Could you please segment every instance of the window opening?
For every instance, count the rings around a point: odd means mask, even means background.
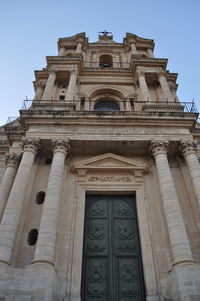
[[[35,200],[38,205],[43,204],[45,199],[45,192],[43,191],[39,191],[41,192],[38,192],[36,196],[36,200]]]
[[[102,68],[111,68],[113,67],[113,63],[112,56],[110,55],[101,55],[100,58],[99,62],[99,66]]]
[[[52,158],[46,158],[45,163],[46,164],[51,164],[52,162]]]
[[[119,111],[120,109],[119,105],[116,101],[109,99],[101,99],[97,101],[94,107],[94,110],[97,111]]]
[[[65,100],[65,95],[60,95],[59,98],[59,100]]]
[[[29,232],[27,241],[30,246],[32,246],[36,244],[38,237],[38,231],[37,229],[33,229]]]

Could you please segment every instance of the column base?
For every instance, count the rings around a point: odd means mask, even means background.
[[[172,270],[169,273],[168,278],[164,286],[163,287],[163,294],[164,300],[169,301],[199,301],[200,299],[200,265],[196,264],[181,264],[174,266]]]
[[[49,267],[54,268],[55,266],[54,262],[50,261],[42,260],[35,260],[35,262],[34,260],[30,266],[37,267],[35,266],[44,267]]]

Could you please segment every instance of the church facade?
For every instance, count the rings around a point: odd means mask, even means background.
[[[115,42],[111,33],[105,31],[100,34],[97,42],[91,43],[84,33],[58,40],[58,56],[47,56],[47,66],[41,70],[35,71],[35,96],[33,100],[25,100],[19,117],[0,128],[0,288],[0,301],[200,301],[200,293],[200,127],[197,121],[198,113],[194,103],[185,103],[177,98],[177,74],[167,71],[167,59],[153,57],[154,41],[127,33],[122,43]]]

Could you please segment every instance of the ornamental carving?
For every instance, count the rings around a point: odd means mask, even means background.
[[[184,155],[192,154],[196,154],[197,148],[197,143],[195,141],[191,140],[182,140],[180,143],[180,149]]]
[[[87,180],[90,182],[130,182],[132,181],[131,177],[125,176],[92,176]]]
[[[38,151],[39,153],[40,147],[40,140],[41,139],[37,138],[28,137],[27,139],[26,137],[22,143],[22,148],[23,152],[26,151],[32,151],[37,153]]]
[[[169,144],[169,142],[167,141],[160,141],[152,140],[151,142],[150,149],[150,153],[154,156],[158,155],[156,154],[162,154],[160,153],[166,154],[168,150]]]
[[[6,156],[5,162],[6,166],[10,166],[11,165],[15,167],[17,167],[18,164],[20,159],[21,159],[21,154],[17,154],[13,152],[11,153],[6,154],[5,158]]]
[[[57,139],[52,139],[52,141],[51,142],[54,149],[54,153],[55,152],[59,151],[64,152],[68,155],[71,152],[70,143],[69,139],[66,139],[61,138]]]

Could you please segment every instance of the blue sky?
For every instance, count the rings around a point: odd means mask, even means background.
[[[86,32],[90,42],[97,41],[98,32],[106,29],[113,32],[115,41],[122,42],[126,32],[130,32],[145,38],[155,39],[155,57],[169,58],[168,69],[179,74],[177,81],[179,85],[178,94],[181,101],[190,101],[194,99],[200,111],[200,78],[199,74],[200,62],[200,0],[139,0],[126,0],[122,1],[112,0],[78,0],[74,1],[62,0],[0,0],[0,29],[1,45],[0,49],[1,61],[0,84],[0,125],[4,124],[9,116],[18,116],[18,112],[25,98],[32,99],[34,95],[32,82],[34,78],[34,70],[41,69],[46,66],[46,55],[57,55],[57,41],[59,37],[68,37],[80,32]]]

